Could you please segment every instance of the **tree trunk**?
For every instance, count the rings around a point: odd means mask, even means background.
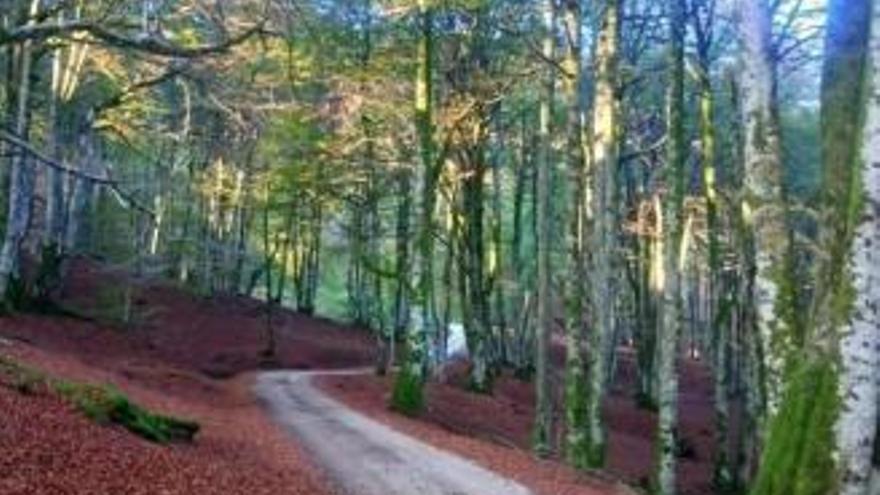
[[[486,170],[485,158],[482,141],[485,135],[484,115],[480,115],[474,124],[477,128],[472,135],[479,136],[478,141],[462,154],[467,172],[462,184],[462,211],[464,219],[462,231],[462,244],[460,274],[462,303],[466,338],[472,363],[471,372],[471,386],[475,391],[486,392],[491,391],[490,348],[489,304],[486,280],[484,228],[485,193],[484,186]]]
[[[616,241],[616,215],[615,210],[616,178],[619,156],[619,125],[618,69],[619,59],[621,2],[617,0],[607,0],[602,4],[601,21],[595,48],[594,65],[595,91],[589,136],[592,155],[590,161],[590,193],[588,210],[592,215],[589,235],[591,243],[589,307],[591,326],[589,377],[586,408],[588,433],[587,446],[589,467],[604,466],[606,446],[606,429],[602,408],[606,388],[609,357],[607,350],[614,333],[613,306],[615,299],[612,288],[612,266]]]
[[[51,169],[47,171],[46,198],[46,223],[43,243],[45,248],[56,252],[63,246],[64,218],[64,209],[65,205],[64,190],[65,177],[61,171]],[[62,135],[61,122],[62,103],[60,95],[63,65],[63,50],[57,48],[53,55],[52,90],[50,105],[50,155],[57,160],[60,156]]]
[[[396,239],[396,282],[394,302],[394,320],[390,340],[395,341],[398,336],[405,335],[409,324],[410,277],[410,227],[411,205],[412,204],[410,170],[399,170],[397,179],[398,193]]]
[[[505,364],[509,362],[507,350],[508,334],[507,328],[508,324],[506,305],[507,297],[505,286],[505,277],[506,273],[504,259],[502,213],[502,163],[500,150],[505,148],[503,141],[499,137],[500,142],[495,143],[498,149],[493,150],[491,169],[492,176],[491,181],[492,185],[490,235],[491,235],[490,260],[488,268],[491,285],[490,289],[493,295],[493,316],[490,320],[490,326],[494,329],[495,343],[493,351],[493,361]],[[497,134],[502,135],[500,128]]]
[[[567,112],[566,130],[568,137],[565,155],[570,181],[573,185],[569,211],[570,229],[568,239],[571,265],[567,279],[567,303],[565,393],[566,440],[565,451],[566,458],[570,464],[582,469],[590,466],[589,436],[586,413],[587,388],[583,355],[584,351],[584,334],[586,323],[586,310],[589,305],[586,282],[585,223],[586,219],[585,204],[588,199],[586,187],[586,165],[581,138],[584,134],[580,101],[582,33],[581,2],[577,0],[564,3],[563,20],[567,42],[563,63],[566,73],[563,78],[562,90]]]
[[[553,68],[547,67],[544,79],[544,93],[540,105],[539,151],[537,151],[536,212],[535,216],[537,241],[537,299],[535,364],[536,410],[533,439],[535,452],[540,456],[548,456],[551,450],[552,422],[552,401],[550,393],[549,346],[552,330],[552,320],[550,312],[550,245],[551,219],[549,215],[550,171],[552,164],[552,109],[555,81]],[[542,5],[544,36],[542,52],[547,61],[555,57],[555,9],[553,0],[543,0]]]
[[[434,149],[433,98],[433,60],[434,56],[433,23],[433,9],[427,0],[419,0],[421,20],[421,36],[419,42],[418,55],[419,61],[416,84],[415,117],[419,140],[423,174],[421,217],[418,240],[419,264],[418,295],[423,328],[415,329],[418,334],[416,338],[423,350],[422,358],[425,362],[417,364],[425,369],[429,364],[428,343],[436,338],[429,339],[429,335],[433,336],[437,330],[437,314],[434,290],[434,245],[436,192],[440,169],[437,162]]]
[[[275,332],[273,324],[273,311],[274,301],[272,296],[274,264],[273,249],[270,243],[270,187],[267,181],[266,188],[265,204],[262,217],[264,262],[265,296],[266,300],[265,315],[266,346],[260,355],[265,359],[274,359],[276,352],[276,345]],[[284,283],[279,276],[277,283]]]
[[[840,162],[826,163],[826,174],[843,175],[841,167],[853,168],[852,179],[847,185],[855,189],[848,196],[858,198],[860,212],[851,214],[851,239],[844,261],[847,265],[843,272],[851,275],[851,281],[843,282],[854,290],[848,315],[832,322],[841,324],[840,352],[842,365],[839,394],[843,401],[837,424],[837,442],[841,495],[872,495],[869,489],[872,473],[872,461],[878,414],[880,363],[880,257],[877,250],[880,245],[880,2],[868,0],[831,1],[828,52],[828,64],[840,64],[839,68],[827,67],[826,98],[822,104],[827,104],[826,125],[848,126],[855,116],[846,110],[867,107],[861,134],[847,140],[841,140],[843,130],[828,129],[826,157]],[[864,72],[861,82],[858,74],[841,75],[838,71]],[[852,150],[835,150],[852,142]],[[852,156],[860,150],[861,156]]]
[[[436,303],[434,295],[434,222],[439,167],[435,164],[433,138],[432,92],[433,24],[433,11],[426,0],[419,0],[420,35],[418,46],[418,65],[415,84],[415,123],[419,139],[420,153],[423,171],[422,200],[417,244],[418,266],[418,277],[416,286],[420,315],[417,326],[410,322],[404,329],[407,333],[406,372],[398,374],[395,389],[402,390],[406,387],[413,388],[406,393],[421,397],[421,388],[433,353],[428,344],[434,340],[427,336],[436,332]]]
[[[656,494],[661,495],[674,495],[677,491],[678,413],[678,396],[679,388],[677,364],[682,320],[681,295],[682,264],[684,260],[683,207],[685,188],[684,74],[685,9],[684,0],[669,0],[670,15],[669,80],[667,135],[666,191],[664,195],[662,218],[663,268],[661,279],[663,299],[661,306],[661,330],[658,334],[659,342],[659,359],[658,368],[659,388],[656,481]]]
[[[784,363],[784,322],[777,307],[780,294],[780,280],[787,249],[787,231],[785,221],[785,206],[782,195],[782,170],[780,134],[777,112],[776,81],[771,36],[771,15],[767,0],[743,0],[741,7],[739,33],[742,45],[742,67],[741,84],[745,142],[743,152],[745,167],[743,204],[747,225],[753,233],[754,258],[756,267],[753,297],[760,346],[762,385],[767,416],[772,418],[778,406],[781,390],[781,375]]]
[[[519,149],[519,162],[517,167],[514,188],[514,194],[512,238],[510,249],[511,260],[510,265],[514,271],[516,289],[514,298],[513,306],[520,315],[515,322],[515,332],[513,353],[513,364],[518,375],[529,375],[528,370],[532,361],[530,349],[526,344],[530,326],[528,322],[528,292],[527,288],[529,271],[523,251],[523,245],[525,226],[525,215],[524,208],[526,204],[525,198],[529,177],[530,160],[528,152],[530,137],[528,131],[528,120],[524,110],[521,120],[521,127]]]

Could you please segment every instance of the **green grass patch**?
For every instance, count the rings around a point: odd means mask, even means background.
[[[152,412],[133,402],[113,386],[91,384],[55,379],[38,370],[23,365],[10,359],[0,356],[0,374],[11,387],[21,393],[32,394],[43,392],[55,394],[74,406],[83,414],[100,424],[121,426],[132,433],[152,442],[163,444],[174,442],[191,442],[201,427],[197,422]]]

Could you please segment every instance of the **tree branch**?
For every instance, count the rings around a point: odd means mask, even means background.
[[[60,23],[54,22],[20,26],[10,30],[4,30],[0,27],[0,46],[28,41],[43,40],[47,38],[59,36],[64,37],[77,33],[87,33],[106,44],[116,47],[130,49],[164,57],[179,58],[197,58],[224,52],[230,48],[243,42],[263,30],[264,20],[241,33],[218,44],[190,48],[173,45],[153,37],[144,37],[132,38],[121,34],[90,21],[70,21]]]
[[[0,139],[36,159],[37,162],[68,175],[100,185],[108,187],[126,206],[147,214],[151,219],[155,219],[156,215],[153,211],[139,203],[132,194],[122,189],[117,181],[108,176],[99,176],[90,174],[83,171],[71,168],[50,157],[36,149],[28,142],[5,130],[0,129]]]

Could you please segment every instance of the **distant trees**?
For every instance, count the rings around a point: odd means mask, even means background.
[[[214,19],[200,32],[194,30],[188,43],[172,43],[161,31],[161,15],[151,10],[149,23],[128,23],[140,15],[139,8],[115,9],[98,1],[85,7],[66,2],[56,3],[33,0],[3,2],[4,29],[0,37],[5,69],[6,123],[2,136],[10,163],[6,213],[8,217],[0,261],[0,286],[8,306],[23,304],[28,298],[45,299],[63,278],[63,258],[90,246],[95,234],[96,195],[101,191],[109,192],[122,204],[157,226],[149,231],[159,233],[162,218],[159,198],[157,205],[131,191],[136,188],[122,183],[110,172],[108,129],[124,140],[129,129],[113,116],[136,108],[135,96],[172,82],[197,61],[228,51],[254,36],[259,27],[251,27],[231,35],[224,27],[221,37],[205,31],[218,27]],[[134,53],[151,64],[125,66],[118,62]],[[157,249],[158,233],[152,242],[142,244]],[[251,26],[260,26],[260,19],[255,17]],[[109,69],[100,73],[97,64]],[[23,272],[39,272],[36,277]],[[174,27],[184,27],[185,20]],[[241,13],[237,7],[229,12]]]

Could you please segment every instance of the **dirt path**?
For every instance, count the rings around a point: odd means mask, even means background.
[[[480,467],[469,461],[416,440],[351,410],[311,385],[311,372],[275,371],[261,374],[257,379],[256,392],[265,403],[276,420],[299,439],[303,446],[328,473],[346,495],[531,495],[530,491],[518,484]],[[359,373],[349,371],[340,373]]]

